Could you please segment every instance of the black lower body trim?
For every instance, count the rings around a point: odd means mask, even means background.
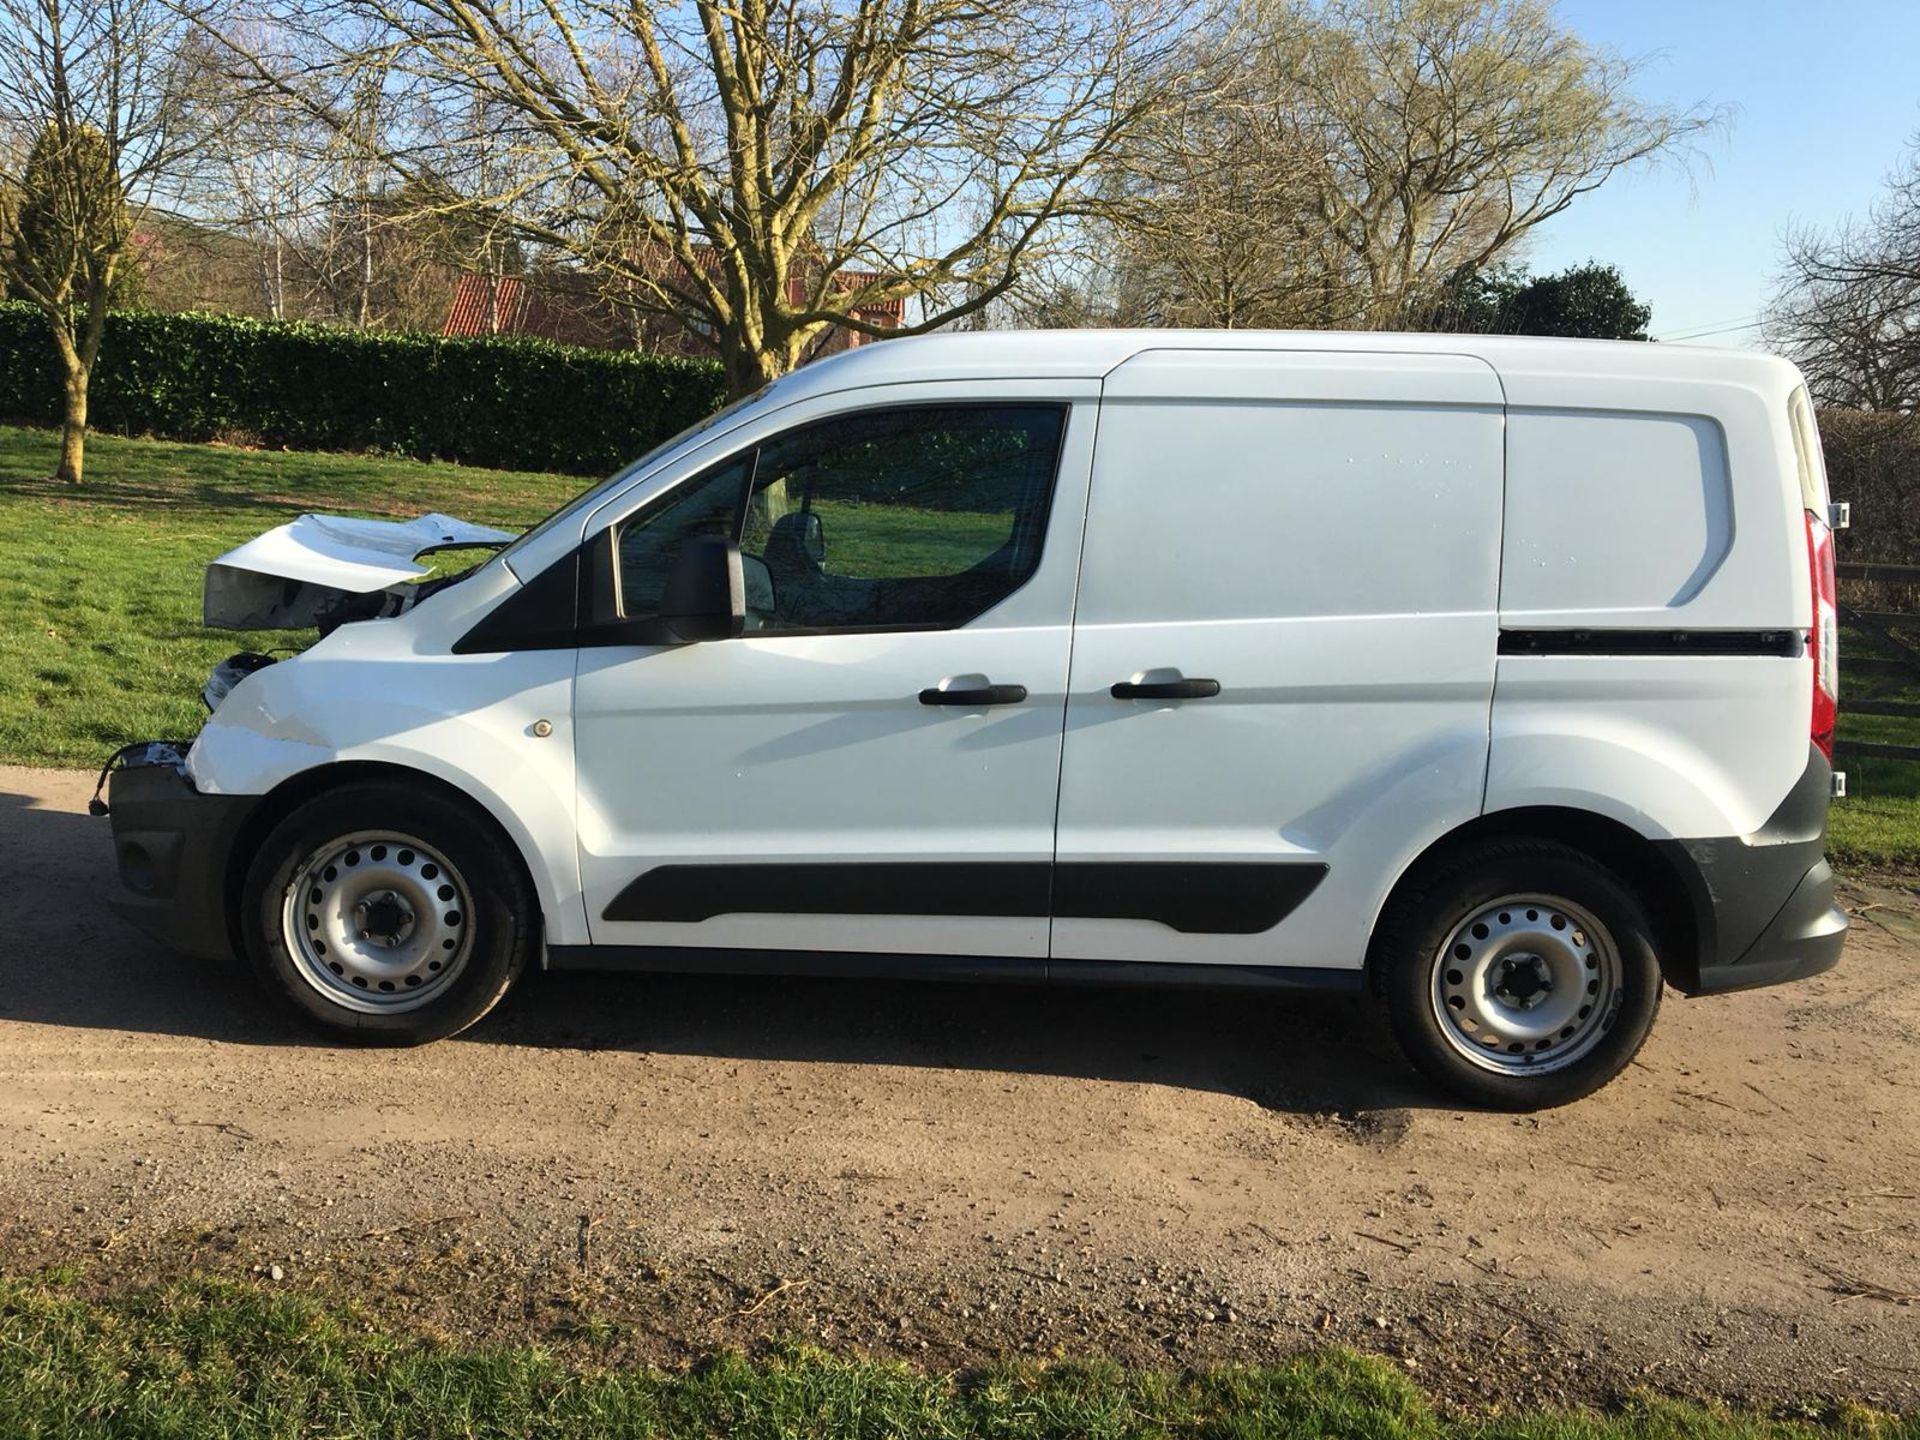
[[[726,914],[891,915],[1100,918],[1152,921],[1186,934],[1258,934],[1276,927],[1323,880],[1327,867],[1319,863],[1115,862],[940,862],[816,863],[656,866],[630,883],[608,905],[602,917],[611,922],[696,923]]]
[[[1280,989],[1355,992],[1362,987],[1361,971],[1333,968],[1194,964],[912,954],[651,946],[549,946],[546,964],[548,970],[930,980],[935,981],[1157,986],[1171,988]]]
[[[1186,934],[1260,934],[1275,927],[1314,891],[1328,872],[1320,863],[1086,862],[1055,866],[1053,915],[1058,918],[1154,921]]]
[[[1823,859],[1806,874],[1775,918],[1745,954],[1727,963],[1702,966],[1696,993],[1704,995],[1800,980],[1830,970],[1839,962],[1850,920],[1835,898],[1833,872]]]
[[[719,865],[667,864],[650,869],[626,886],[607,906],[602,918],[617,922],[698,923],[724,914],[858,914],[1040,917],[1048,913],[1051,866],[1045,862],[969,863],[791,863]]]

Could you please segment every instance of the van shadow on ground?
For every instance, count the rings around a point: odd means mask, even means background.
[[[1360,999],[1344,996],[708,976],[535,974],[460,1043],[639,1051],[725,1058],[990,1070],[1143,1082],[1235,1094],[1282,1111],[1347,1113],[1444,1103],[1406,1069]],[[9,1022],[188,1037],[242,1045],[305,1046],[319,1043],[279,1010],[238,966],[176,956],[135,933],[106,908],[114,882],[107,821],[36,806],[30,796],[0,792],[0,1028]]]

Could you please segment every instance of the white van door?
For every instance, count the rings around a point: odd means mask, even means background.
[[[575,693],[580,873],[595,946],[1044,958],[1073,590],[1095,413],[1090,382],[1079,408],[1059,381],[1047,389],[1002,385],[984,400],[978,387],[898,386],[734,448],[616,521],[622,615],[648,615],[678,544],[695,535],[730,534],[739,540],[746,574],[747,634],[688,646],[583,648]]]
[[[1052,955],[1080,959],[1349,968],[1360,966],[1375,913],[1402,865],[1435,837],[1480,813],[1496,652],[1502,489],[1503,396],[1496,373],[1480,360],[1442,354],[1147,351],[1117,368],[1105,382],[1078,600],[1060,806]]]

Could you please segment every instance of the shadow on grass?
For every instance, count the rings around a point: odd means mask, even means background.
[[[149,514],[157,507],[212,517],[225,512],[294,516],[331,503],[398,514],[390,508],[365,503],[376,497],[339,493],[338,501],[329,501],[327,492],[301,496],[255,491],[238,482],[230,486],[208,482],[146,483],[120,480],[90,481],[76,487],[48,479],[31,480],[0,477],[0,497],[14,497],[28,502],[80,509],[112,509],[138,515]]]

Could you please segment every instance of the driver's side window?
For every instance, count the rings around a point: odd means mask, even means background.
[[[931,405],[852,413],[787,432],[694,479],[623,528],[618,542],[621,613],[631,619],[655,614],[674,553],[698,535],[728,534],[741,545],[749,631],[784,632],[951,628],[965,623],[1013,593],[1038,567],[1066,412],[1062,405]]]

